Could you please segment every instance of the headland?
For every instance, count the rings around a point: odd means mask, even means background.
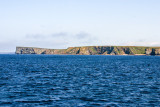
[[[48,49],[44,48],[28,47],[16,47],[16,52],[14,53],[19,54],[46,54],[63,55],[160,55],[160,47],[152,47],[136,46],[84,46],[80,47],[70,47],[66,49]]]

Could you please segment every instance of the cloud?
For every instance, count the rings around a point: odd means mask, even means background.
[[[28,34],[24,37],[27,39],[37,39],[35,40],[39,39],[43,39],[41,40],[54,38],[57,37],[55,38],[62,37],[67,37],[69,34],[66,32],[57,32],[59,33],[45,34]]]
[[[84,39],[90,36],[88,33],[84,32],[81,32],[77,34],[74,36],[78,38],[76,39]]]
[[[61,37],[68,36],[68,33],[66,32],[61,32],[57,33],[51,34],[52,37]]]
[[[78,39],[85,39],[91,36],[90,35],[90,34],[87,33],[83,31],[81,31],[81,32],[73,34],[68,32],[61,32],[49,34],[28,34],[24,37],[27,39],[37,39],[35,40],[39,39],[43,39],[42,40],[49,38],[49,39],[56,38],[63,38],[64,40],[64,37],[69,38],[76,39],[80,40]]]
[[[65,48],[73,46],[87,46],[97,44],[98,40],[97,38],[90,34],[84,31],[81,31],[76,33],[66,32],[61,32],[48,34],[44,35],[46,34],[30,34],[26,35],[25,40],[22,41],[24,41],[22,45],[20,46],[26,46],[30,45],[29,46],[49,48]]]

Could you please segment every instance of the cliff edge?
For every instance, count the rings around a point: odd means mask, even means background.
[[[66,49],[49,49],[43,48],[27,47],[16,47],[16,52],[14,53],[19,54],[53,54],[70,55],[160,55],[160,47],[148,47],[132,46],[86,46],[82,47],[70,47]]]

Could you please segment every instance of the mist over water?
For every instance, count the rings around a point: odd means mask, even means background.
[[[103,107],[109,106],[107,107],[138,106],[142,107],[149,106],[160,106],[160,57],[158,56],[100,56],[96,55],[90,56],[81,55],[77,56],[73,55],[0,55],[0,106],[42,106],[77,107],[89,106],[96,107],[98,106]]]

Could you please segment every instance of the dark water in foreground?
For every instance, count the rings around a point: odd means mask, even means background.
[[[0,106],[44,106],[71,107],[81,107],[85,106],[89,107],[107,107],[126,107],[130,106],[145,107],[160,106],[160,56],[72,56],[66,55],[62,56],[58,55],[0,55]]]

